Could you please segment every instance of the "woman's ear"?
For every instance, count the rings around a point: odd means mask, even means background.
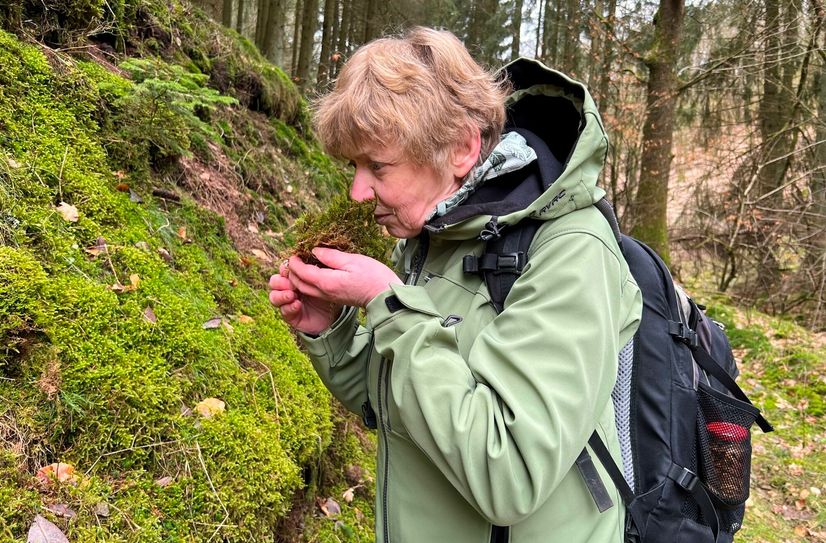
[[[451,159],[451,165],[453,169],[453,174],[455,178],[460,179],[464,178],[476,164],[479,158],[481,146],[480,132],[477,126],[472,126],[467,130],[463,139],[454,147]]]

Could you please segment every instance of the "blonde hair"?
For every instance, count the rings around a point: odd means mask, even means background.
[[[482,68],[474,61],[462,43],[452,33],[417,26],[402,37],[388,37],[375,40],[358,49],[343,67],[333,90],[315,103],[315,127],[317,135],[328,152],[336,156],[352,158],[358,155],[365,146],[373,144],[400,146],[407,160],[419,165],[427,165],[438,168],[446,166],[451,151],[473,127],[478,128],[481,138],[480,162],[489,154],[498,142],[505,119],[504,100],[508,93],[508,84]]]

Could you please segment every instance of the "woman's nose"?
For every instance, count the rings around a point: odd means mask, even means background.
[[[366,201],[375,197],[372,188],[368,178],[370,176],[360,168],[356,168],[350,193],[350,198],[355,201],[360,202]]]

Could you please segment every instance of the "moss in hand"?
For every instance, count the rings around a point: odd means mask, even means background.
[[[369,201],[360,203],[349,199],[345,194],[335,198],[327,208],[318,214],[309,214],[300,218],[294,226],[296,237],[294,246],[290,252],[310,264],[321,265],[311,252],[314,247],[324,247],[336,249],[344,252],[362,254],[388,264],[389,256],[393,242],[381,229],[374,219],[375,202]]]

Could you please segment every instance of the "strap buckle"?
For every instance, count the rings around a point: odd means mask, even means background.
[[[693,350],[699,348],[699,338],[696,332],[682,322],[669,321],[668,330],[669,334],[686,345]]]
[[[494,273],[514,273],[521,274],[526,262],[524,252],[518,252],[514,253],[510,253],[497,255],[496,269],[495,269]]]
[[[684,467],[679,466],[675,464],[669,471],[668,477],[675,481],[682,488],[689,492],[693,491],[699,480],[698,476],[690,470]]]

